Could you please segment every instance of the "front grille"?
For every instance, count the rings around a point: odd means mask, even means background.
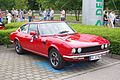
[[[94,51],[102,50],[101,47],[101,45],[97,46],[90,47],[82,48],[82,52],[81,53],[93,52]]]

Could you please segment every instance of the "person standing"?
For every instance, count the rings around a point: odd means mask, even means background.
[[[12,8],[11,13],[13,21],[15,22],[15,10],[16,9]]]
[[[50,20],[50,14],[51,10],[49,9],[48,8],[47,15],[47,20]]]
[[[65,10],[62,10],[61,13],[61,21],[64,21],[65,19]]]
[[[54,18],[54,11],[51,7],[50,9],[50,20],[53,20]]]
[[[23,11],[21,9],[19,13],[20,21],[21,22],[23,22]]]
[[[15,13],[15,19],[17,22],[17,18],[19,14],[18,10],[16,8]]]
[[[47,19],[47,13],[46,8],[43,12],[44,21],[48,20]]]
[[[109,15],[110,27],[113,28],[114,28],[114,24],[113,23],[115,19],[115,12],[113,10]]]
[[[103,25],[109,27],[109,22],[108,24],[109,19],[108,16],[108,12],[106,10],[103,17]]]
[[[8,22],[6,23],[11,23],[12,17],[11,13],[8,11],[7,16],[8,21],[7,19]]]
[[[24,19],[24,21],[28,21],[26,20],[27,18],[27,12],[25,8],[23,11]]]
[[[0,23],[2,23],[2,12],[0,8]]]
[[[28,21],[31,22],[32,20],[32,11],[30,9],[28,12]]]

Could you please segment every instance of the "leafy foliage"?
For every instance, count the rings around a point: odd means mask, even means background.
[[[120,9],[119,4],[120,6],[120,0],[105,0],[105,9],[107,7],[111,10],[119,10],[119,15],[120,13]]]
[[[26,22],[16,22],[18,23],[13,23],[7,24],[5,25],[5,29],[10,29],[17,28],[24,24]]]

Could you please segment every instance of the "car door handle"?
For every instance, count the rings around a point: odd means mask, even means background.
[[[29,36],[25,36],[25,38],[27,37]]]

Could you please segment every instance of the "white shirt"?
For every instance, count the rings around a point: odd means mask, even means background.
[[[65,10],[62,10],[61,13],[61,17],[63,17],[64,19],[65,15]]]
[[[113,21],[114,21],[115,17],[115,14],[111,13],[109,15],[109,19]]]
[[[47,11],[45,9],[43,12],[43,16],[46,17],[47,15]]]
[[[50,13],[50,17],[54,17],[54,10],[51,10]]]
[[[11,15],[12,16],[9,12],[7,15],[8,20],[9,19],[11,19]]]

